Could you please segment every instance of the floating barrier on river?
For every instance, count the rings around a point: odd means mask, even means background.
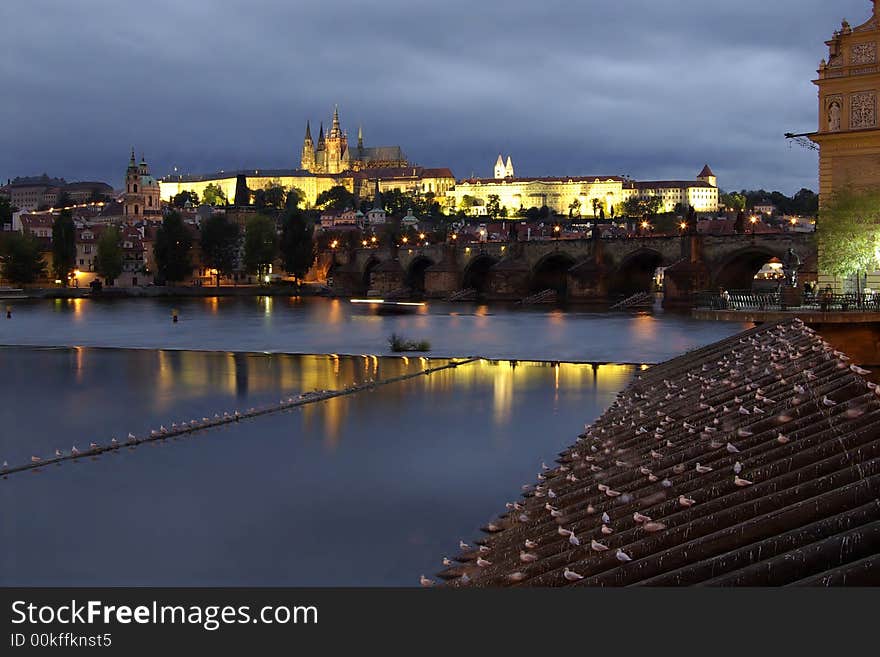
[[[523,499],[508,503],[506,512],[482,528],[488,535],[470,545],[462,541],[458,558],[445,559],[439,577],[451,587],[683,585],[876,585],[880,580],[880,407],[877,385],[863,378],[867,373],[798,320],[762,326],[650,368],[618,395],[613,405],[549,466],[543,465],[535,483],[523,486]],[[435,582],[423,576],[420,583],[428,587]]]
[[[302,393],[297,396],[279,400],[278,404],[272,404],[241,411],[226,412],[215,414],[213,418],[205,417],[179,423],[172,423],[169,427],[161,426],[140,437],[130,433],[125,440],[113,439],[107,444],[90,443],[89,448],[81,451],[74,446],[68,454],[56,449],[53,457],[32,456],[29,463],[10,466],[5,462],[0,467],[0,477],[29,470],[36,470],[45,466],[85,458],[90,458],[125,448],[192,434],[201,431],[237,423],[252,418],[285,411],[302,406],[352,394],[442,371],[456,368],[480,360],[475,358],[453,360],[444,365],[377,381],[372,380],[337,390],[326,390]]]

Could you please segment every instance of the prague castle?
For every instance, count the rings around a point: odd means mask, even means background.
[[[310,125],[308,121],[301,154],[301,169],[314,173],[337,174],[349,171],[360,171],[370,168],[405,168],[409,165],[400,146],[364,147],[363,129],[359,126],[356,149],[352,150],[349,146],[346,132],[342,130],[337,107],[334,112],[330,129],[326,136],[321,122],[317,145],[313,142]]]
[[[678,207],[686,208],[691,205],[697,212],[716,212],[719,207],[719,192],[717,178],[707,164],[694,180],[676,180],[639,182],[617,176],[527,177],[515,177],[512,159],[509,155],[505,162],[500,154],[494,168],[494,178],[461,180],[447,195],[450,210],[462,209],[473,214],[485,213],[489,196],[497,196],[499,204],[512,212],[530,208],[546,206],[557,214],[593,217],[602,214],[609,216],[621,213],[621,205],[634,196],[645,198],[657,197],[661,201],[660,212],[673,212]]]

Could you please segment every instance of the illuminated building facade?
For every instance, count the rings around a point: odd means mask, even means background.
[[[486,205],[490,196],[497,195],[500,205],[512,213],[524,209],[546,206],[559,215],[594,217],[601,215],[621,214],[621,205],[634,195],[644,198],[657,197],[661,199],[660,212],[674,212],[677,207],[686,208],[690,205],[698,212],[717,212],[719,205],[717,178],[707,164],[693,181],[661,181],[639,182],[615,176],[549,177],[521,178],[514,177],[511,157],[504,163],[500,155],[495,166],[495,177],[490,179],[472,179],[461,181],[447,194],[448,206],[451,210],[461,210],[476,215],[486,214]]]
[[[845,20],[827,43],[829,52],[827,61],[822,59],[814,85],[818,86],[819,116],[818,132],[810,136],[820,147],[819,184],[821,197],[826,199],[841,187],[867,188],[880,186],[880,126],[878,122],[877,98],[880,91],[880,70],[877,51],[880,38],[880,11],[875,0],[872,17],[865,23],[853,29]]]
[[[348,143],[347,133],[342,129],[337,108],[336,107],[331,123],[331,127],[326,136],[321,122],[317,144],[314,143],[309,122],[307,124],[301,152],[301,168],[312,173],[339,174],[348,171],[359,171],[370,168],[407,167],[409,164],[401,148],[396,146],[365,147],[362,128],[359,128],[356,147],[351,148]]]

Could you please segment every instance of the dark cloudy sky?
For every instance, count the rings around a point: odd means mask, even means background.
[[[451,167],[457,176],[489,175],[498,152],[511,153],[519,175],[627,174],[643,179],[693,176],[708,161],[725,189],[763,187],[792,193],[803,186],[816,188],[816,154],[786,144],[784,131],[807,132],[816,128],[817,100],[812,80],[828,39],[844,17],[856,26],[870,16],[869,0],[430,0],[0,0],[0,178],[47,173],[72,179],[103,179],[118,187],[131,145],[144,152],[156,172],[202,172],[239,167],[297,167],[306,119],[327,121],[336,102],[351,139],[362,121],[368,145],[400,144],[415,164]]]

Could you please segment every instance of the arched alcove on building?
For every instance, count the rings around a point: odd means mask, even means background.
[[[424,255],[419,255],[413,259],[407,268],[404,283],[405,287],[409,289],[414,295],[419,296],[424,294],[425,288],[425,273],[428,268],[436,263],[432,260]]]
[[[540,292],[546,290],[555,290],[558,294],[560,299],[564,299],[567,293],[568,283],[568,272],[575,264],[575,258],[563,252],[556,252],[545,256],[535,265],[532,271],[531,284],[531,293]]]
[[[367,293],[372,287],[372,276],[374,269],[382,263],[377,257],[373,256],[366,261],[361,279],[361,293]]]
[[[755,275],[775,257],[779,259],[780,255],[767,248],[754,245],[735,252],[725,258],[713,273],[714,288],[723,288],[728,291],[735,290],[751,291],[755,283]]]
[[[664,259],[661,253],[651,249],[641,249],[628,255],[621,263],[612,276],[609,285],[609,294],[612,298],[620,296],[628,297],[634,294],[653,291],[654,279],[657,269],[663,266]]]
[[[479,295],[487,292],[490,279],[490,270],[498,261],[497,259],[487,255],[481,254],[472,259],[466,267],[463,274],[462,285],[462,289],[475,289]]]

